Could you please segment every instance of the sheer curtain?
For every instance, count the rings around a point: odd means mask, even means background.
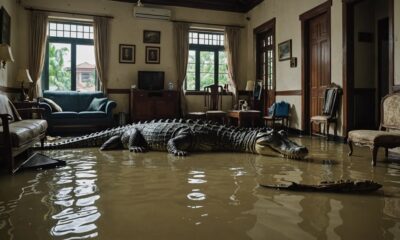
[[[107,95],[107,86],[108,81],[107,77],[108,75],[109,53],[109,18],[105,17],[94,17],[94,44],[95,50],[96,68],[97,76],[99,80],[100,89]]]
[[[181,112],[183,116],[185,116],[187,109],[185,95],[184,90],[184,86],[186,75],[188,61],[189,47],[189,24],[185,23],[174,23],[175,48],[176,61],[177,71],[177,90],[180,94],[180,102]]]
[[[45,60],[45,56],[47,35],[48,16],[47,13],[42,12],[32,11],[30,19],[30,33],[29,56],[29,70],[33,83],[33,85],[29,93],[30,99],[35,98],[42,95],[41,94],[40,78],[43,70]]]
[[[227,56],[228,64],[228,73],[231,84],[234,88],[233,95],[233,100],[232,105],[233,105],[237,104],[238,98],[238,79],[239,57],[239,46],[240,32],[240,28],[234,27],[226,27],[225,30],[225,43],[224,43]]]

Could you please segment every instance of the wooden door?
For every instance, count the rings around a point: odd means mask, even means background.
[[[262,108],[264,109],[261,109],[264,115],[268,115],[267,109],[275,102],[275,34],[274,27],[272,27],[266,31],[257,34],[257,81],[262,81],[265,88],[264,89],[263,97],[259,100],[263,101]]]
[[[310,92],[310,116],[314,116],[321,115],[324,98],[324,92],[326,88],[331,82],[331,66],[330,43],[330,22],[328,13],[325,13],[314,18],[309,21],[309,56]],[[311,130],[314,132],[320,130],[317,125],[313,125]]]

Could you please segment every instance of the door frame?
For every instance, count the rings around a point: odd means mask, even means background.
[[[342,0],[342,6],[343,12],[342,16],[343,20],[343,83],[343,123],[342,127],[344,136],[347,136],[347,132],[353,129],[352,123],[354,122],[352,113],[354,112],[354,104],[352,100],[354,96],[354,24],[354,5],[365,0]],[[389,33],[389,80],[389,93],[400,91],[400,85],[394,85],[394,0],[388,0]]]
[[[258,35],[265,32],[272,31],[273,37],[274,58],[273,59],[273,88],[274,96],[276,96],[276,18],[273,18],[253,29],[253,34],[255,41],[255,47],[256,53],[255,51],[256,60],[255,64],[256,68],[255,70],[256,72],[255,76],[257,77],[259,64],[258,63],[258,57],[257,53],[258,47],[258,43],[257,39]],[[262,105],[261,103],[262,109],[262,113],[264,116],[267,111],[265,106],[266,98],[265,94],[268,89],[266,89],[265,82],[263,82],[262,97]]]
[[[301,72],[302,100],[301,98],[302,112],[302,122],[301,126],[304,133],[310,132],[308,121],[309,123],[310,116],[310,88],[309,90],[310,82],[310,71],[309,73],[310,64],[309,60],[310,58],[309,53],[310,49],[309,44],[309,22],[314,18],[320,15],[324,14],[328,14],[328,28],[330,58],[332,58],[331,55],[331,12],[332,0],[327,0],[327,1],[300,15],[299,18],[301,22],[301,57],[301,65],[302,67]],[[332,64],[330,60],[330,69]]]

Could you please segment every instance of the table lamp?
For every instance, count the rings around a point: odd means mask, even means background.
[[[254,91],[255,83],[255,81],[249,80],[248,80],[246,85],[246,89],[244,90],[249,91],[251,92]]]
[[[2,68],[5,68],[6,62],[13,62],[14,60],[11,50],[11,47],[9,45],[5,44],[0,44],[0,60],[2,64]]]
[[[17,78],[17,82],[20,82],[21,84],[21,90],[20,97],[20,101],[26,101],[28,97],[29,96],[25,93],[24,84],[24,83],[28,84],[28,87],[33,82],[29,73],[29,70],[27,69],[20,69],[18,72]]]

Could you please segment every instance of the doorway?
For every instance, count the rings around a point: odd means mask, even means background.
[[[268,109],[275,101],[275,79],[276,73],[275,58],[275,18],[271,20],[254,29],[254,32],[256,40],[256,77],[257,81],[262,81],[264,88],[262,96],[259,103],[253,104],[256,109],[260,109],[264,116],[268,115]]]
[[[311,116],[321,115],[324,98],[324,91],[331,82],[331,33],[330,22],[331,14],[330,9],[332,5],[332,1],[328,1],[300,15],[302,30],[302,110],[302,129],[306,132],[320,132],[319,125],[312,126],[310,130],[309,124]]]
[[[381,104],[381,99],[386,95],[392,91],[394,75],[394,71],[393,14],[393,10],[394,0],[382,0],[378,1],[370,0],[345,0],[343,3],[343,14],[344,34],[343,43],[345,56],[343,65],[344,107],[344,114],[343,129],[345,133],[353,129],[378,129],[380,122]]]

